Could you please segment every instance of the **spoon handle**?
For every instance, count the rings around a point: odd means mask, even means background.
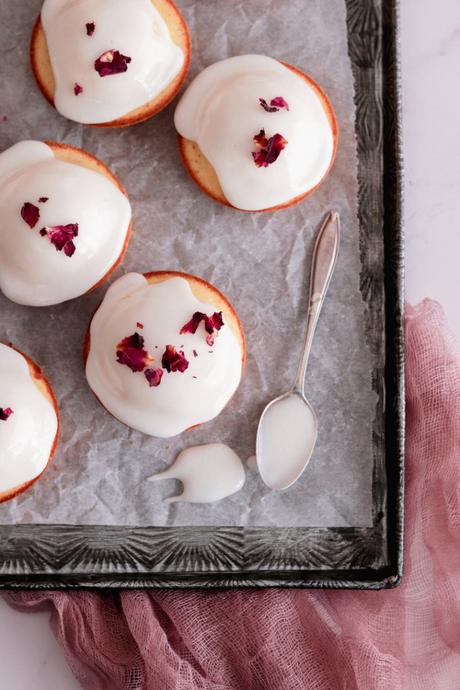
[[[304,397],[304,381],[313,339],[318,319],[337,259],[340,239],[340,222],[339,213],[330,211],[326,217],[317,235],[313,253],[309,292],[309,300],[307,316],[307,324],[302,355],[297,371],[293,391],[299,393]]]

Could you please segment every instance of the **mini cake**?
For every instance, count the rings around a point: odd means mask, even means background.
[[[179,135],[180,152],[187,170],[198,185],[216,201],[246,211],[271,211],[297,203],[317,188],[332,166],[335,156],[338,136],[335,116],[329,100],[316,82],[298,69],[266,56],[244,55],[223,60],[204,69],[191,83],[181,98],[175,112],[175,125]]]
[[[56,400],[52,390],[41,370],[32,360],[10,346],[0,343],[0,503],[8,500],[28,489],[42,474],[53,457],[57,443],[59,430],[59,415]]]
[[[131,427],[156,437],[170,437],[217,417],[239,386],[245,359],[245,341],[243,329],[236,312],[230,303],[214,286],[199,278],[188,274],[170,271],[144,274],[128,273],[112,284],[92,320],[85,347],[86,374],[90,387],[103,405],[119,420]]]
[[[191,47],[188,28],[182,16],[171,0],[85,0],[77,2],[66,0],[45,0],[33,31],[30,50],[32,68],[38,84],[45,97],[63,116],[80,123],[106,127],[119,127],[135,124],[151,117],[161,110],[175,97],[183,82],[189,67]]]
[[[20,304],[35,306],[53,305],[77,297],[99,285],[113,272],[123,258],[131,233],[131,208],[123,187],[104,165],[89,153],[71,146],[49,142],[23,141],[0,154],[0,288],[8,298]]]

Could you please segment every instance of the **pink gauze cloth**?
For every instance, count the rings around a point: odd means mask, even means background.
[[[407,367],[407,449],[405,573],[401,587],[381,592],[365,591],[264,590],[260,591],[137,591],[98,593],[39,592],[7,594],[7,601],[21,611],[50,607],[53,630],[78,681],[87,690],[460,690],[460,352],[437,303],[425,299],[418,307],[406,309]]]

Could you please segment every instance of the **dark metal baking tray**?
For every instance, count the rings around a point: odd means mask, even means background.
[[[296,587],[377,589],[398,585],[402,574],[404,433],[403,249],[402,208],[402,177],[397,0],[346,0],[349,50],[355,79],[356,131],[358,145],[360,242],[362,267],[361,288],[366,305],[371,347],[385,348],[384,370],[374,372],[374,387],[379,396],[379,414],[374,425],[373,490],[373,526],[358,528],[290,528],[196,527],[156,528],[56,525],[0,525],[0,588],[158,587]],[[383,265],[376,261],[375,242],[383,237]],[[379,325],[383,313],[384,329]]]

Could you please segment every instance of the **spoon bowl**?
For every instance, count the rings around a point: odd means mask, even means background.
[[[315,446],[318,429],[317,417],[312,407],[306,398],[298,392],[291,391],[271,401],[264,409],[258,427],[256,443],[256,455],[258,459],[258,469],[265,484],[274,490],[283,490],[288,488],[297,481],[309,462]]]
[[[264,483],[272,489],[280,490],[287,489],[299,478],[308,464],[315,446],[318,430],[318,422],[315,412],[305,396],[304,389],[305,375],[314,334],[319,316],[338,256],[340,232],[340,220],[337,212],[329,212],[319,231],[314,247],[310,280],[306,331],[303,349],[293,388],[288,392],[271,401],[265,408],[259,422],[256,443],[256,456],[258,469]]]

